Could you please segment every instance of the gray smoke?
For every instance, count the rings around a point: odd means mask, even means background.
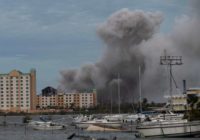
[[[150,100],[159,101],[163,101],[163,97],[165,94],[169,94],[169,67],[165,66],[160,66],[159,62],[161,55],[164,55],[164,50],[167,50],[168,55],[182,56],[184,64],[181,66],[173,66],[173,74],[179,88],[182,89],[182,81],[183,79],[187,80],[187,87],[200,87],[200,73],[199,75],[200,67],[199,63],[200,53],[200,24],[199,11],[200,1],[196,0],[193,0],[188,15],[184,15],[176,19],[173,29],[168,34],[156,33],[157,30],[162,21],[163,17],[160,13],[153,13],[141,11],[130,11],[126,9],[120,10],[109,17],[107,21],[103,23],[98,27],[97,32],[99,36],[107,46],[107,47],[101,59],[96,64],[84,65],[79,69],[62,71],[62,85],[68,89],[79,89],[96,88],[102,99],[106,100],[112,91],[116,99],[117,97],[117,74],[120,73],[120,82],[121,94],[124,101],[132,101],[134,97],[136,102],[138,98],[138,66],[142,65],[142,89],[143,97],[146,97]],[[177,94],[181,90],[176,90],[174,86],[173,92]]]
[[[183,66],[173,66],[173,74],[175,79],[178,86],[178,90],[174,85],[173,90],[173,94],[183,94],[179,91],[182,91],[182,81],[183,79],[187,80],[187,87],[200,87],[200,75],[198,71],[200,71],[200,67],[199,63],[200,55],[200,24],[199,11],[200,1],[196,1],[192,0],[191,2],[191,6],[187,8],[190,9],[190,13],[187,15],[183,15],[175,20],[175,23],[172,31],[167,34],[157,34],[152,38],[146,42],[140,45],[143,54],[146,58],[145,60],[146,68],[145,72],[143,76],[143,84],[144,96],[148,97],[152,100],[157,100],[164,99],[163,96],[167,94],[169,95],[169,67],[165,66],[159,66],[159,57],[165,53],[163,53],[164,49],[167,50],[168,55],[177,56],[182,56],[183,60]]]
[[[143,72],[145,69],[144,57],[140,50],[141,49],[137,46],[141,43],[146,41],[153,36],[153,35],[158,28],[162,20],[162,15],[159,13],[154,13],[139,11],[130,11],[127,9],[122,9],[109,17],[107,21],[103,23],[98,27],[97,32],[99,36],[107,46],[106,50],[101,59],[96,64],[86,65],[77,70],[72,70],[62,71],[62,84],[68,89],[81,89],[96,88],[100,92],[101,96],[107,96],[111,90],[115,93],[117,88],[116,86],[119,73],[120,77],[120,83],[121,93],[123,96],[122,100],[132,100],[129,95],[131,94],[133,95],[134,91],[137,87],[138,81],[138,66],[141,65]]]

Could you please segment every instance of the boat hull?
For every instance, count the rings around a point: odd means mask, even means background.
[[[33,129],[38,130],[61,130],[65,128],[64,126],[34,126]]]
[[[141,136],[148,137],[174,137],[189,136],[193,136],[197,134],[200,134],[200,122],[186,122],[186,123],[168,124],[150,125],[144,126],[140,126],[136,128],[141,135]]]
[[[113,128],[121,128],[122,127],[122,123],[114,123],[116,122],[110,123],[92,123],[83,122],[79,123],[76,123],[76,125],[78,128],[87,129],[90,125],[94,125],[102,127]]]

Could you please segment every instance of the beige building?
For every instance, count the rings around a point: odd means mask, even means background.
[[[188,109],[189,107],[188,103],[187,102],[187,96],[190,95],[196,95],[199,99],[198,103],[199,101],[200,103],[200,88],[189,88],[186,92],[186,94],[182,94],[172,95],[172,97],[168,96],[166,96],[168,99],[168,103],[169,105],[171,101],[172,107],[173,110],[178,112],[179,111],[184,111]]]
[[[176,111],[185,111],[187,108],[187,95],[185,94],[181,94],[183,95],[173,95],[171,99],[173,100],[171,100],[172,108],[175,112]]]
[[[40,108],[54,107],[61,108],[72,108],[70,107],[77,108],[86,108],[95,107],[97,105],[96,92],[92,92],[92,93],[59,93],[55,95],[47,96],[38,95],[37,98],[37,106]]]
[[[36,109],[36,72],[33,68],[30,72],[31,73],[23,73],[17,70],[14,70],[7,74],[0,74],[0,110],[2,111],[15,112],[19,112],[23,111],[25,112],[29,112]]]

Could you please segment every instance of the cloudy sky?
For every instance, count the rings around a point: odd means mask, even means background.
[[[100,40],[96,34],[97,26],[103,22],[113,13],[123,8],[127,8],[131,10],[140,9],[153,12],[158,11],[162,12],[164,16],[164,22],[162,23],[160,31],[166,33],[171,29],[176,19],[177,18],[187,13],[191,9],[187,9],[188,1],[186,0],[56,0],[0,0],[0,69],[0,73],[8,73],[13,69],[17,69],[23,72],[29,72],[30,68],[35,68],[37,71],[37,91],[39,92],[46,86],[58,87],[60,76],[60,71],[63,70],[73,68],[77,68],[86,63],[94,63],[101,57],[105,44]]]

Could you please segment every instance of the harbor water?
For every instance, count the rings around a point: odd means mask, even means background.
[[[102,139],[111,140],[115,139],[120,140],[132,140],[137,139],[135,136],[134,132],[89,132],[75,128],[75,127],[70,125],[72,121],[72,116],[70,115],[53,115],[52,114],[51,119],[61,123],[64,125],[66,125],[66,129],[62,130],[47,130],[49,131],[41,130],[34,130],[30,127],[22,123],[23,116],[0,116],[0,140],[67,140],[70,135],[74,134],[77,135],[71,139],[76,140],[81,140]],[[39,116],[32,116],[33,121],[34,120],[39,120]],[[151,140],[155,139],[156,140],[164,139],[166,140],[168,138],[150,138]],[[175,140],[182,139],[184,138],[169,138],[171,139],[169,140]],[[185,138],[184,139],[184,140],[189,140],[192,138]]]

